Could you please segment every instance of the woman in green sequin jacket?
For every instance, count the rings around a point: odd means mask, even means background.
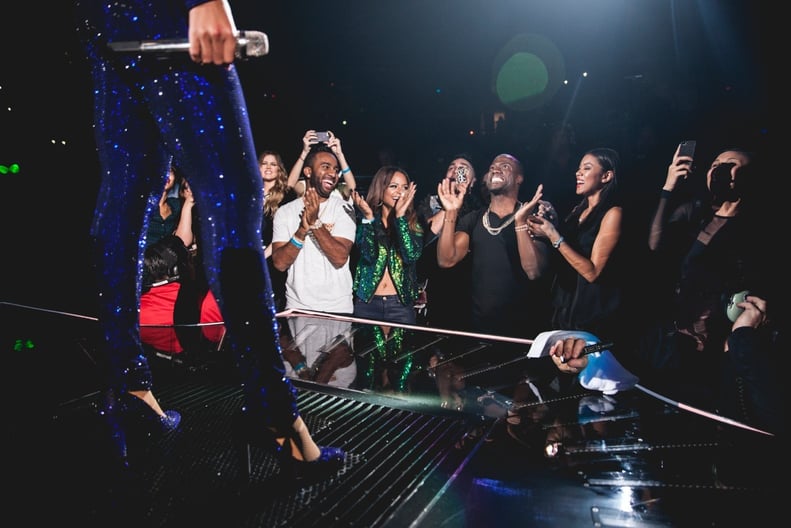
[[[362,318],[397,323],[414,324],[416,320],[414,305],[418,295],[417,262],[422,253],[423,235],[413,204],[417,186],[402,168],[387,165],[380,168],[374,176],[368,188],[367,198],[354,191],[352,198],[362,217],[356,231],[356,243],[359,253],[354,280],[354,316]]]

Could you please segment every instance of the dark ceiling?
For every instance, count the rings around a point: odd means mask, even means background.
[[[737,144],[760,148],[767,142],[769,113],[766,15],[753,1],[683,0],[413,0],[387,2],[366,0],[266,2],[255,0],[231,0],[238,28],[265,31],[271,41],[270,55],[238,64],[248,104],[258,149],[278,149],[288,165],[298,156],[305,129],[331,129],[342,138],[346,156],[361,179],[377,170],[384,152],[410,171],[424,193],[432,188],[451,155],[463,150],[473,153],[481,170],[494,154],[508,150],[524,160],[530,171],[541,165],[551,127],[564,123],[574,128],[578,150],[607,145],[618,149],[627,161],[656,156],[656,178],[660,178],[679,139],[697,138],[700,156],[712,156],[715,148]],[[2,36],[3,68],[0,77],[0,107],[4,112],[0,165],[21,164],[19,174],[3,176],[3,194],[11,204],[3,225],[32,214],[52,220],[58,244],[69,247],[70,237],[85,236],[99,179],[91,128],[90,84],[72,26],[71,2],[29,3],[20,4],[18,18],[7,18]],[[531,110],[509,108],[493,93],[494,75],[506,52],[519,35],[537,35],[551,43],[562,59],[563,81],[553,95]],[[14,243],[28,253],[41,233],[23,226],[14,227]],[[496,113],[503,112],[505,126],[493,132]]]

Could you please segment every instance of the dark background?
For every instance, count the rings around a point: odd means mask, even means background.
[[[583,150],[603,145],[618,149],[625,161],[620,177],[638,208],[652,207],[678,140],[698,139],[698,165],[706,168],[719,148],[738,144],[764,152],[769,141],[768,56],[768,14],[750,1],[686,0],[413,0],[386,2],[372,0],[265,2],[258,0],[231,0],[238,28],[264,31],[270,38],[270,55],[238,64],[250,112],[257,149],[279,150],[289,167],[299,153],[305,129],[332,129],[341,139],[347,157],[362,185],[386,159],[401,164],[418,183],[420,196],[431,192],[453,153],[472,152],[479,175],[498,152],[512,152],[527,164],[528,179],[522,191],[530,194],[544,180],[550,130],[559,125],[572,126],[576,139],[572,167]],[[94,314],[88,233],[98,182],[98,167],[93,143],[89,78],[73,28],[70,2],[28,3],[18,6],[19,16],[6,18],[2,35],[3,65],[0,81],[0,111],[4,113],[0,165],[20,164],[19,173],[1,175],[5,265],[0,300]],[[495,73],[512,40],[520,34],[538,35],[554,44],[563,62],[550,68],[550,81],[558,90],[528,108],[515,108],[500,101],[493,90]],[[573,168],[556,186],[573,188]],[[505,117],[495,131],[495,115]]]

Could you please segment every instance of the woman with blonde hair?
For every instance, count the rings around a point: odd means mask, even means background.
[[[278,152],[271,150],[264,150],[257,156],[264,187],[264,196],[263,209],[264,217],[261,231],[265,254],[269,268],[271,282],[275,299],[275,307],[278,312],[285,308],[285,288],[286,272],[282,272],[276,269],[272,263],[271,256],[272,251],[271,244],[273,232],[273,221],[275,213],[281,205],[297,198],[297,194],[294,189],[288,185],[288,174],[281,156]]]

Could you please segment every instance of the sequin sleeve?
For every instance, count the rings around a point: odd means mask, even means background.
[[[399,252],[402,258],[405,263],[416,263],[422,254],[423,242],[423,235],[421,230],[411,230],[405,217],[397,217],[395,223],[399,236],[398,235]]]

